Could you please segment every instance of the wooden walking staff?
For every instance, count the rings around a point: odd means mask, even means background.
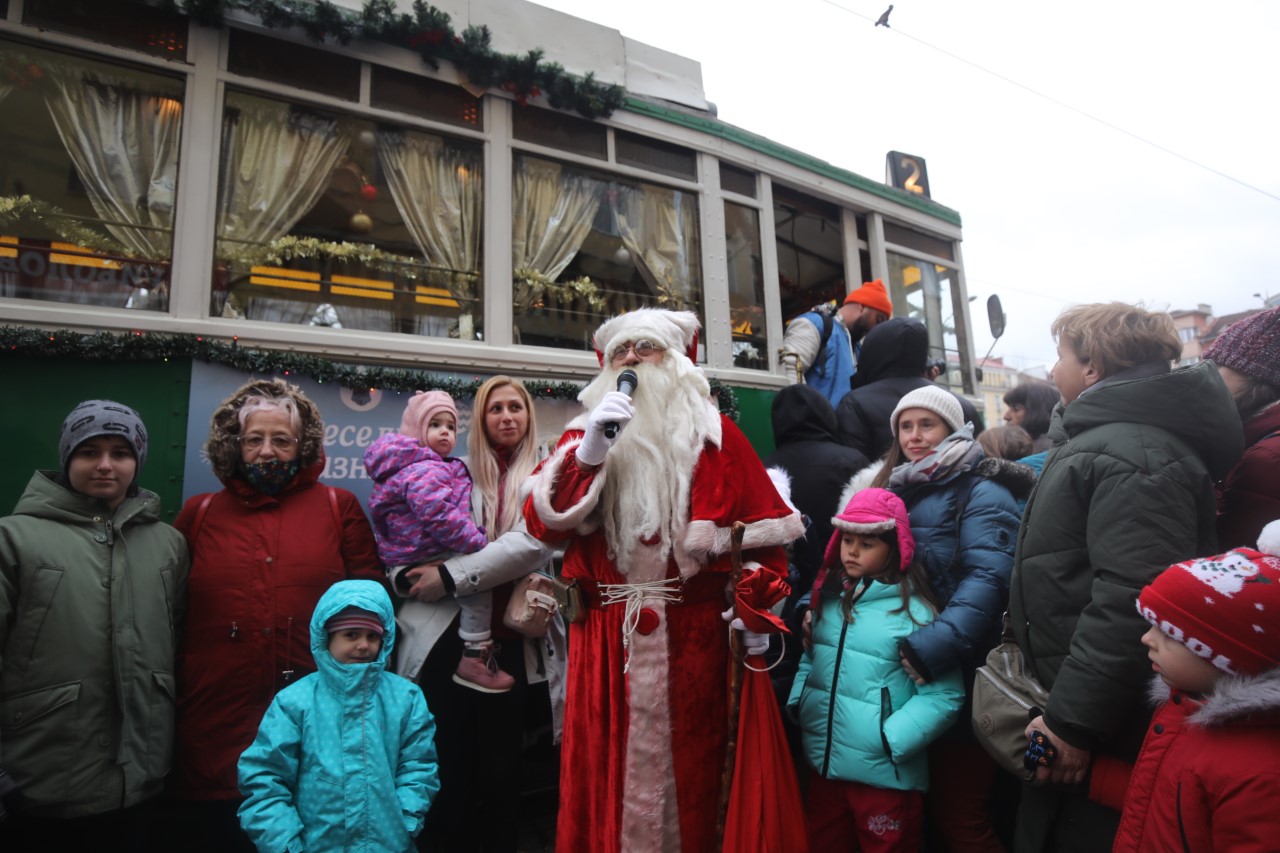
[[[717,838],[723,843],[726,819],[729,804],[735,765],[742,678],[744,662],[741,648],[740,631],[730,628],[730,655],[728,677],[728,710],[725,764],[723,771],[717,825]],[[731,594],[736,598],[736,591],[742,576],[743,568],[741,549],[746,526],[742,521],[735,521],[731,531],[731,563],[730,586]]]

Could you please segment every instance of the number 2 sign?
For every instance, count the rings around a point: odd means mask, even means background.
[[[887,155],[886,172],[886,181],[892,186],[930,198],[930,193],[925,160],[920,157],[891,150]]]

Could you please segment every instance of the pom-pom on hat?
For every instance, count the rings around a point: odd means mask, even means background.
[[[1239,548],[1217,556],[1191,560],[1171,566],[1140,592],[1137,601],[1138,612],[1159,630],[1227,674],[1255,675],[1280,666],[1280,521],[1274,521],[1265,527],[1259,540],[1259,550]]]
[[[863,285],[846,296],[844,304],[856,303],[881,312],[888,317],[892,317],[893,311],[892,305],[882,280],[877,279],[863,284]]]
[[[58,449],[61,468],[65,472],[69,460],[75,448],[88,439],[101,436],[118,436],[128,441],[137,462],[135,480],[141,473],[147,456],[148,440],[146,428],[137,412],[128,406],[113,401],[97,399],[81,402],[68,415],[61,426]]]
[[[855,493],[842,511],[830,519],[835,529],[824,553],[823,565],[832,565],[838,561],[840,540],[844,532],[869,535],[876,535],[892,531],[896,532],[899,554],[899,571],[905,571],[912,561],[915,551],[915,541],[910,528],[908,513],[904,503],[897,495],[885,489],[867,488]]]
[[[402,434],[412,437],[425,445],[426,439],[426,431],[433,415],[443,412],[452,414],[456,425],[458,421],[458,413],[453,399],[448,393],[438,390],[418,391],[407,403],[400,428]]]
[[[910,408],[922,408],[933,412],[943,419],[954,432],[960,429],[965,423],[963,412],[958,399],[953,393],[937,385],[931,384],[912,391],[901,398],[891,415],[890,424],[893,433],[897,436],[899,415]]]
[[[621,343],[648,339],[662,348],[682,353],[696,364],[697,360],[697,346],[700,324],[696,315],[692,312],[650,308],[640,308],[614,317],[606,321],[598,328],[593,337],[593,345],[600,363],[604,365],[608,354]]]
[[[1280,306],[1258,313],[1234,323],[1224,331],[1204,350],[1202,357],[1273,386],[1280,388]]]
[[[325,622],[325,631],[330,634],[351,629],[372,631],[382,637],[385,633],[385,627],[376,613],[352,605],[344,608]]]

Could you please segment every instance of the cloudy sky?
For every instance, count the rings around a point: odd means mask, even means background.
[[[925,157],[934,199],[960,212],[964,225],[964,255],[980,357],[990,343],[983,306],[990,293],[1001,295],[1010,327],[992,353],[1023,369],[1052,363],[1055,356],[1048,330],[1053,317],[1069,304],[1118,299],[1164,310],[1210,304],[1217,316],[1262,305],[1254,295],[1280,293],[1277,257],[1280,253],[1280,120],[1274,95],[1280,76],[1280,2],[1078,1],[1067,4],[1001,0],[895,0],[890,29],[872,26],[889,0],[738,0],[734,4],[694,0],[540,0],[542,5],[621,30],[624,35],[701,62],[705,95],[719,107],[719,118],[866,176],[882,180],[886,151],[899,150]]]

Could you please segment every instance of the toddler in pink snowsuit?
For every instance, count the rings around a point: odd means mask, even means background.
[[[418,392],[408,401],[399,433],[389,433],[376,440],[364,454],[365,467],[375,482],[369,503],[379,556],[387,568],[442,562],[453,555],[478,551],[488,543],[485,533],[471,518],[470,501],[473,484],[464,461],[450,456],[456,443],[457,409],[450,395],[442,391]],[[514,677],[498,668],[491,639],[492,593],[486,591],[456,598],[461,609],[459,633],[466,646],[453,680],[461,685],[484,692],[497,693],[509,691],[514,684]]]

